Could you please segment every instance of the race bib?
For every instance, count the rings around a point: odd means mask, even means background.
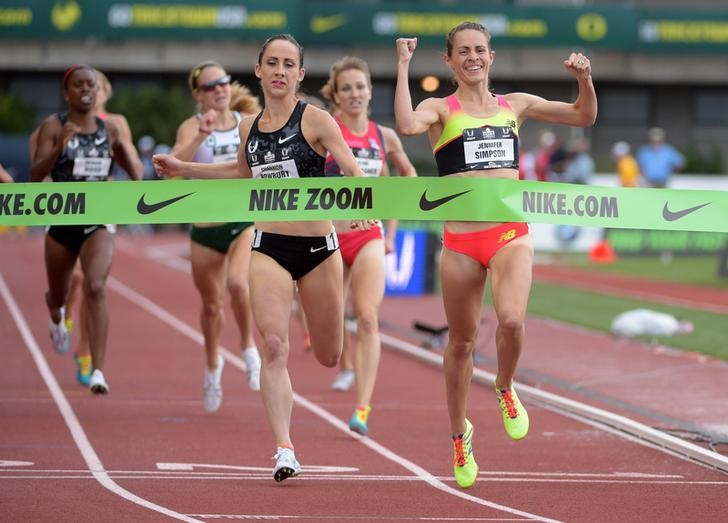
[[[367,158],[355,157],[356,161],[359,167],[365,176],[379,176],[381,172],[382,168],[383,161],[381,159]]]
[[[250,167],[254,178],[272,179],[285,178],[300,178],[294,159],[290,159],[282,161]]]
[[[109,173],[112,160],[111,158],[77,158],[74,160],[73,171],[73,175],[77,177],[83,177],[88,178],[92,177],[101,178],[106,177]]]
[[[499,128],[483,127],[484,128],[466,129],[463,133],[465,163],[471,165],[476,164],[501,165],[512,165],[515,160],[515,150],[514,143],[516,138],[508,127]]]

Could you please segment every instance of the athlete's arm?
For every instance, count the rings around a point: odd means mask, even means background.
[[[399,38],[396,42],[398,60],[397,67],[397,77],[394,106],[397,130],[403,135],[408,136],[421,134],[427,131],[429,127],[438,121],[439,117],[432,99],[428,99],[419,104],[414,111],[409,86],[409,65],[417,44],[417,38]]]
[[[115,154],[123,154],[126,158],[123,162],[126,162],[126,166],[120,161],[119,163],[131,179],[140,181],[143,177],[143,166],[138,154],[136,147],[134,146],[131,131],[128,122],[124,116],[120,114],[109,115],[108,122],[112,123],[116,126],[121,149],[123,149],[123,153],[114,150]]]
[[[520,120],[532,119],[554,123],[583,127],[594,125],[597,114],[597,99],[591,75],[591,67],[589,59],[580,53],[571,53],[568,59],[564,61],[564,67],[577,79],[579,92],[576,100],[572,103],[568,103],[547,100],[537,96],[524,93],[515,93],[507,95],[507,99],[519,116]]]
[[[186,162],[180,160],[174,156],[166,154],[158,154],[153,156],[153,165],[158,176],[166,178],[175,178],[180,177],[187,178],[210,179],[223,179],[236,178],[240,177],[240,173],[238,169],[238,161],[219,163],[208,163]]]
[[[199,148],[212,131],[204,125],[198,117],[194,116],[184,121],[179,127],[177,133],[175,143],[170,154],[184,161],[189,161],[192,159]]]
[[[110,145],[114,154],[114,158],[132,180],[141,180],[143,173],[143,167],[133,146],[122,138],[120,130],[113,121],[107,121],[106,124],[108,131],[110,140]],[[134,152],[130,154],[129,146]],[[136,156],[136,162],[134,159]]]
[[[387,154],[387,159],[391,160],[396,170],[400,176],[412,177],[417,175],[416,171],[404,149],[401,140],[397,134],[392,128],[384,126],[380,126],[384,140],[385,149]]]
[[[258,114],[251,114],[244,117],[239,124],[239,135],[241,140],[241,144],[238,150],[237,161],[238,173],[241,178],[252,178],[252,172],[248,164],[245,150],[246,146],[252,126]]]
[[[380,126],[384,140],[388,159],[392,161],[394,167],[400,176],[413,177],[417,175],[416,171],[404,149],[401,140],[395,131],[388,127]],[[385,235],[385,253],[395,252],[395,242],[398,220],[393,219],[388,220]],[[384,165],[387,167],[387,174],[389,174],[388,166]]]
[[[310,142],[317,142],[323,147],[323,154],[330,153],[336,161],[345,176],[360,176],[364,175],[356,161],[350,148],[343,138],[340,128],[333,118],[327,111],[308,105],[302,119],[302,129],[305,137],[312,136],[316,138]]]
[[[40,182],[49,174],[56,161],[62,153],[65,146],[71,138],[81,131],[80,127],[68,121],[62,126],[58,117],[46,119],[39,129],[36,153],[30,168],[30,180],[33,182]]]
[[[14,182],[14,180],[10,174],[0,165],[0,183],[10,183]]]

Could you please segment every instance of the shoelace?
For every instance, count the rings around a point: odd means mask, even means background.
[[[516,418],[518,415],[518,411],[512,394],[510,390],[501,390],[501,397],[503,401],[504,409],[508,416],[512,419]]]
[[[465,455],[464,443],[461,435],[460,437],[454,438],[454,445],[455,449],[454,460],[455,465],[461,467],[465,466],[467,463],[467,459]]]

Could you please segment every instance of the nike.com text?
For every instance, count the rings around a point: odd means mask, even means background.
[[[85,215],[85,193],[70,193],[66,194],[56,193],[40,193],[31,201],[26,202],[26,195],[21,193],[9,194],[4,194],[0,193],[0,215],[15,216],[35,214],[39,216],[46,215]]]
[[[576,195],[570,204],[566,193],[550,193],[534,191],[523,191],[522,208],[523,212],[538,214],[569,216],[573,215],[580,216],[610,218],[618,218],[619,214],[617,198],[605,196],[599,197],[588,195]]]

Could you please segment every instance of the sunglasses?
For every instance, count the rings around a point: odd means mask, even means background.
[[[231,79],[231,75],[225,75],[217,79],[209,82],[208,82],[197,87],[197,89],[207,93],[214,91],[217,86],[225,86],[230,84]]]

